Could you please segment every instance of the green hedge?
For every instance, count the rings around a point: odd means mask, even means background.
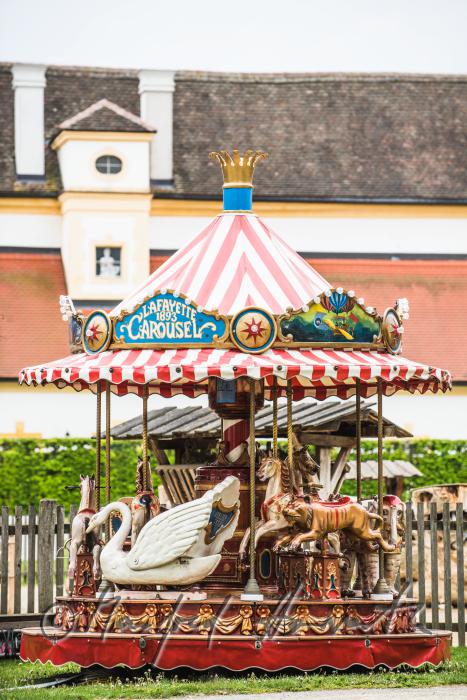
[[[79,484],[79,473],[92,474],[95,470],[95,446],[93,440],[66,438],[64,439],[34,440],[22,439],[12,440],[6,439],[0,440],[0,503],[7,506],[38,504],[41,498],[52,498],[66,506],[79,502],[77,491],[69,491],[64,487]],[[406,482],[407,489],[429,484],[467,482],[467,441],[431,440],[386,440],[384,447],[384,457],[390,459],[406,459],[419,468],[423,476]],[[111,469],[112,499],[134,494],[135,469],[137,457],[141,452],[141,442],[129,441],[112,441],[112,456]],[[362,442],[362,459],[377,459],[376,441],[367,440]],[[364,481],[364,495],[369,496],[375,492],[375,481]],[[355,494],[355,482],[347,481],[343,490],[350,495]]]
[[[51,498],[67,507],[79,503],[79,494],[76,490],[70,491],[65,487],[79,485],[79,475],[95,473],[96,452],[94,440],[66,438],[37,440],[23,439],[0,439],[0,502],[7,506],[38,504],[42,498]],[[141,453],[141,445],[138,441],[112,441],[111,475],[112,497],[116,499],[134,494],[137,456]],[[104,444],[102,444],[102,461],[104,458]],[[102,475],[105,468],[102,463]]]
[[[411,462],[422,472],[423,476],[405,480],[406,492],[407,497],[409,489],[433,484],[456,483],[467,483],[467,440],[406,439],[408,440],[384,440],[383,458],[392,460],[399,459]],[[377,460],[377,444],[375,440],[363,440],[362,445],[362,460]],[[375,481],[365,480],[362,484],[363,496],[368,497],[375,493]],[[356,495],[356,481],[347,480],[343,490],[350,495]],[[355,459],[355,454],[351,454],[351,459]]]

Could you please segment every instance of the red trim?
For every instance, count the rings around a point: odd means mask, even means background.
[[[370,669],[382,664],[392,669],[402,664],[417,667],[425,663],[437,665],[450,658],[451,637],[449,633],[409,635],[384,635],[369,637],[280,638],[260,640],[260,648],[256,647],[257,639],[233,637],[229,638],[171,637],[165,640],[158,637],[144,636],[145,649],[140,648],[140,635],[130,638],[111,634],[106,637],[79,635],[52,640],[36,631],[25,630],[22,636],[20,656],[23,661],[51,662],[55,665],[73,662],[85,667],[96,664],[109,668],[121,664],[135,669],[150,663],[161,670],[168,670],[183,667],[204,670],[217,666],[237,671],[253,668],[275,671],[291,667],[306,671],[328,666],[342,671],[358,664]]]

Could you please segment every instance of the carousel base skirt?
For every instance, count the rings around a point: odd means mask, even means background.
[[[427,633],[339,636],[289,636],[285,639],[254,637],[207,635],[151,635],[131,634],[63,632],[51,627],[25,629],[22,636],[20,656],[23,661],[50,662],[57,666],[70,662],[86,667],[97,665],[109,668],[121,665],[131,668],[139,668],[149,664],[160,670],[187,668],[203,671],[216,667],[237,671],[252,669],[275,671],[292,668],[304,671],[312,671],[322,667],[345,670],[357,665],[369,669],[381,666],[393,669],[403,664],[415,668],[427,663],[436,666],[450,658],[451,633],[442,631]]]

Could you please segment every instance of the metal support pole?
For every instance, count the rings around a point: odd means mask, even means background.
[[[96,511],[100,511],[100,495],[101,473],[101,415],[102,395],[101,380],[98,380],[97,384],[96,405],[96,450],[95,483],[95,493]]]
[[[110,463],[111,459],[110,448],[111,414],[111,390],[110,383],[107,381],[105,390],[106,404],[106,425],[105,448],[105,501],[107,505],[110,501],[110,492],[111,488],[110,479]],[[107,519],[106,526],[106,540],[110,540],[110,519]]]
[[[288,379],[286,392],[287,398],[287,430],[288,452],[288,467],[290,484],[294,484],[293,478],[294,470],[293,459],[294,455],[293,448],[293,392],[291,382],[292,381]]]
[[[277,393],[278,395],[277,379],[275,376],[273,380],[272,395],[272,414],[273,421],[272,426],[272,452],[273,458],[277,459],[278,455],[278,404]]]
[[[250,424],[249,445],[249,474],[250,486],[249,490],[250,524],[249,559],[250,566],[249,577],[241,599],[250,600],[262,600],[263,598],[257,581],[255,575],[256,554],[255,541],[255,511],[256,491],[255,487],[256,473],[256,457],[255,452],[256,448],[255,439],[255,391],[256,383],[254,379],[250,379],[250,386],[249,419]]]
[[[142,446],[143,450],[143,490],[147,491],[150,481],[149,474],[148,451],[148,388],[145,384],[143,392],[143,413],[142,420],[143,418],[142,434],[143,442]]]
[[[379,376],[377,379],[377,384],[378,436],[378,513],[382,518],[383,514],[383,418],[382,399],[383,395],[382,390],[382,381]],[[379,577],[374,588],[373,593],[378,594],[390,594],[390,590],[384,576],[384,552],[380,545],[379,550]]]
[[[362,484],[361,461],[361,384],[360,379],[356,379],[356,466],[357,496],[357,500],[360,504],[362,500]]]

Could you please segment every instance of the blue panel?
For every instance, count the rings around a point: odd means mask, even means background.
[[[222,318],[218,319],[214,316],[204,312],[199,312],[194,304],[188,304],[185,300],[170,293],[154,296],[139,306],[136,311],[125,316],[115,324],[115,334],[117,339],[134,346],[142,346],[152,344],[160,344],[164,346],[179,346],[184,344],[205,346],[214,343],[214,336],[223,336],[226,330],[226,323]]]
[[[239,188],[233,187],[231,188],[223,188],[223,197],[224,211],[251,211],[252,207],[252,187]]]

